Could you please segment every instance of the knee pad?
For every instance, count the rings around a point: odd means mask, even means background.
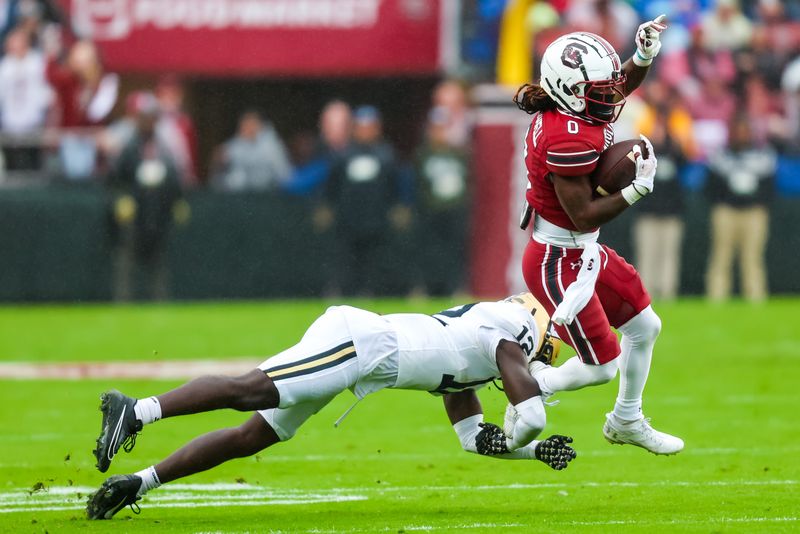
[[[648,306],[624,325],[618,329],[634,343],[654,343],[660,333],[662,324],[660,318],[653,310],[651,306]]]

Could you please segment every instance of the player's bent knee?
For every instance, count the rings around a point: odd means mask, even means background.
[[[602,365],[594,366],[592,367],[594,376],[596,380],[594,385],[603,384],[607,383],[614,379],[617,373],[618,367],[617,359],[615,359]]]
[[[265,409],[275,407],[279,404],[279,393],[272,380],[259,369],[254,370],[233,379],[236,385],[237,395],[241,402],[239,409],[246,411]]]
[[[662,328],[662,323],[660,318],[649,306],[641,314],[643,320],[641,324],[641,332],[640,334],[644,341],[651,342],[655,342]]]
[[[638,344],[651,343],[655,342],[661,330],[662,325],[660,317],[654,311],[652,307],[648,306],[626,324],[618,329],[632,341]]]

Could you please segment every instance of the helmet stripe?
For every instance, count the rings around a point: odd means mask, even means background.
[[[611,57],[613,66],[615,70],[621,70],[621,64],[618,55],[612,46],[604,39],[598,35],[587,32],[580,32],[573,35],[572,38],[590,47],[601,56],[603,56],[598,47],[591,43],[599,44],[601,48],[603,48],[607,55]]]

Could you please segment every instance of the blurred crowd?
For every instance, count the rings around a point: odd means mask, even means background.
[[[327,272],[327,295],[433,294],[446,295],[464,291],[469,199],[469,111],[465,87],[456,82],[444,81],[435,88],[419,145],[412,156],[402,158],[384,135],[382,112],[372,105],[332,100],[321,109],[316,131],[298,130],[285,142],[272,123],[255,108],[242,112],[233,135],[213,151],[207,182],[198,180],[192,170],[196,169],[192,121],[181,111],[179,86],[173,78],[160,83],[155,93],[135,92],[128,97],[125,116],[104,129],[98,138],[98,147],[108,165],[106,182],[114,193],[117,250],[115,296],[119,301],[139,297],[137,277],[145,276],[145,294],[157,299],[167,297],[166,244],[171,226],[186,222],[192,214],[182,194],[189,188],[204,187],[223,194],[269,194],[300,198],[309,205],[313,230],[331,244],[330,264],[319,267]],[[389,265],[406,273],[406,287],[386,287],[383,274]]]
[[[101,181],[112,194],[112,236],[116,244],[115,295],[119,300],[133,298],[137,278],[145,277],[150,297],[167,296],[165,249],[170,227],[192,217],[184,193],[202,187],[225,193],[270,192],[308,199],[314,229],[336,244],[329,289],[330,294],[380,294],[381,265],[391,261],[413,275],[404,291],[445,295],[465,290],[466,240],[469,218],[471,111],[466,84],[444,80],[432,92],[427,120],[419,127],[419,144],[413,154],[400,154],[383,134],[382,110],[369,103],[332,100],[320,111],[317,129],[292,133],[286,140],[258,108],[242,111],[235,133],[213,151],[209,161],[200,161],[195,125],[185,106],[184,83],[176,76],[162,76],[147,90],[124,90],[119,76],[105,70],[94,43],[73,36],[54,2],[43,0],[0,0],[0,33],[5,47],[0,64],[0,183],[25,179],[26,173],[58,176],[70,182]],[[731,294],[733,262],[738,259],[743,294],[758,301],[767,295],[764,255],[769,229],[768,209],[773,193],[798,194],[800,137],[800,0],[554,0],[550,1],[480,0],[464,4],[462,52],[465,78],[482,83],[495,70],[503,18],[511,5],[529,5],[522,18],[532,38],[529,55],[534,79],[541,54],[554,37],[573,30],[588,30],[605,36],[625,59],[633,51],[633,35],[640,21],[670,13],[662,51],[645,85],[631,96],[616,127],[617,140],[647,134],[659,153],[659,193],[638,205],[634,236],[637,264],[654,297],[668,299],[678,294],[684,206],[687,193],[704,193],[711,205],[711,242],[707,276],[708,296],[719,301]]]

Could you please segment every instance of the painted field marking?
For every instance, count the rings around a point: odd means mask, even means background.
[[[616,520],[602,521],[560,521],[537,524],[538,528],[545,528],[577,526],[684,526],[731,524],[766,523],[780,523],[799,522],[800,518],[796,517],[725,517],[721,518],[651,521]],[[520,527],[533,527],[529,524],[515,523],[474,523],[472,524],[449,524],[445,526],[423,525],[408,525],[389,527],[380,527],[341,529],[322,529],[316,528],[300,531],[269,530],[267,534],[287,534],[291,532],[295,534],[358,534],[363,533],[409,531],[434,532],[448,532],[456,530],[478,530]],[[201,532],[196,534],[250,534],[250,531],[215,531],[213,532]]]
[[[367,496],[354,493],[352,489],[345,492],[328,490],[311,491],[262,488],[245,484],[174,484],[145,497],[143,503],[146,507],[161,508],[216,507],[241,506],[268,506],[349,502],[367,500]],[[31,493],[27,490],[18,489],[6,492],[0,492],[0,514],[45,511],[85,510],[87,496],[95,491],[96,487],[80,486],[52,486],[43,491]]]
[[[355,488],[333,488],[299,489],[265,488],[247,484],[182,484],[168,485],[148,495],[142,503],[145,507],[162,508],[248,506],[293,505],[362,501],[371,498],[364,494],[407,493],[418,494],[422,492],[467,492],[486,491],[490,492],[535,489],[558,489],[588,487],[692,487],[795,486],[800,484],[797,480],[740,480],[699,482],[692,481],[636,482],[619,481],[615,482],[550,483],[494,485],[422,486],[390,486]],[[40,511],[60,511],[85,509],[85,498],[97,488],[87,486],[53,486],[44,491],[30,493],[23,488],[0,493],[0,514]]]

